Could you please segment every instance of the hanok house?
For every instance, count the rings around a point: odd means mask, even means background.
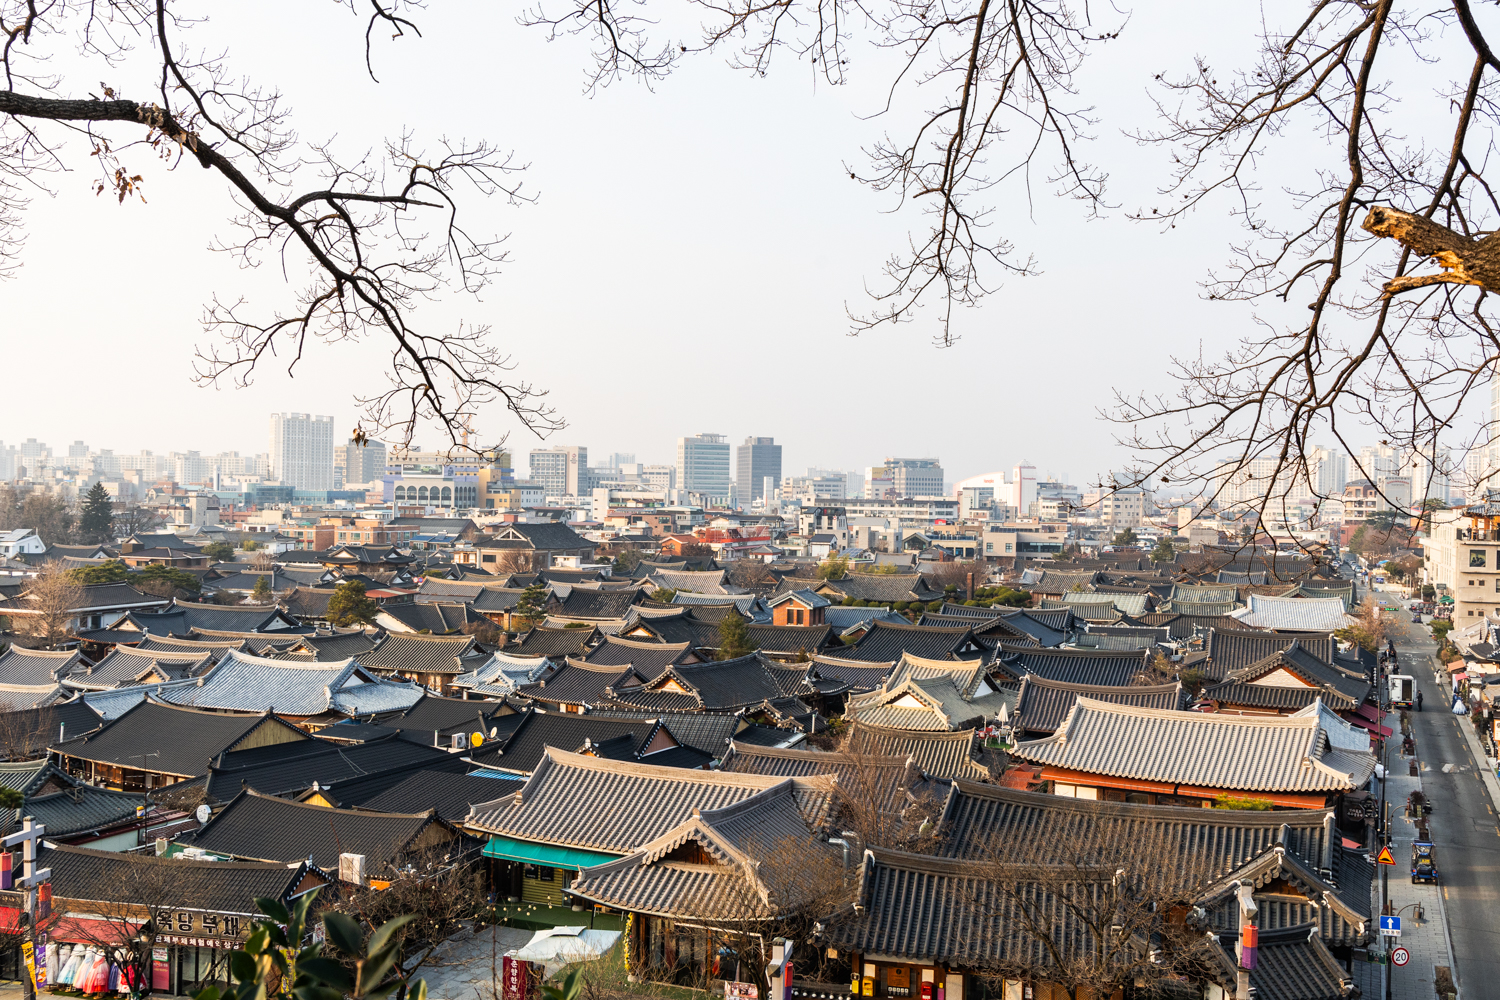
[[[628,970],[634,977],[703,986],[716,979],[755,980],[764,957],[759,950],[766,932],[788,911],[837,893],[843,877],[841,849],[816,834],[827,811],[828,792],[814,790],[798,779],[787,778],[742,800],[716,808],[694,808],[690,816],[625,857],[587,868],[568,887],[568,895],[629,913]]]
[[[1342,795],[1360,790],[1369,782],[1376,764],[1367,733],[1346,723],[1318,703],[1289,717],[1256,717],[1164,710],[1114,704],[1079,697],[1052,737],[1016,744],[1010,752],[1014,759],[1042,766],[1042,778],[1055,795],[1162,805],[1212,806],[1216,801],[1248,799],[1267,802],[1276,808],[1323,808],[1336,804]]]
[[[378,673],[398,675],[439,692],[444,692],[455,677],[479,666],[489,657],[476,647],[473,636],[435,636],[404,633],[390,633],[372,650],[360,655],[359,661],[362,666]]]
[[[1006,719],[1015,705],[1016,694],[993,687],[986,676],[986,669],[981,660],[963,661],[927,660],[907,654],[881,686],[873,691],[849,697],[844,708],[846,716],[874,725],[900,729],[948,731],[988,727]]]
[[[475,806],[464,825],[471,833],[488,838],[483,853],[490,861],[490,879],[501,895],[530,902],[557,905],[567,902],[564,892],[581,869],[618,859],[657,839],[692,816],[694,811],[722,808],[778,784],[783,779],[691,769],[666,768],[594,757],[548,747],[521,789]]]
[[[212,984],[224,988],[230,984],[229,957],[234,949],[241,948],[259,914],[253,899],[260,897],[288,903],[328,881],[305,863],[230,863],[151,856],[60,845],[41,850],[37,865],[51,869],[53,917],[37,925],[46,935],[46,967],[51,986],[70,955],[102,944],[119,945],[154,927],[155,937],[142,943],[151,951],[150,988],[157,993],[192,996]],[[0,925],[12,933],[0,956],[0,977],[15,979],[25,974],[19,955],[19,935],[14,934],[24,901],[20,891],[0,891]]]
[[[1272,812],[1168,808],[1066,799],[957,780],[943,805],[944,831],[934,856],[876,848],[865,850],[849,903],[823,920],[816,943],[847,965],[852,991],[829,985],[823,996],[961,1000],[968,995],[1063,998],[1058,960],[1112,926],[1117,910],[1089,912],[1089,902],[1066,877],[1091,845],[1118,844],[1121,863],[1135,867],[1161,857],[1182,863],[1152,865],[1151,894],[1175,904],[1161,911],[1163,920],[1196,907],[1213,938],[1190,969],[1169,969],[1150,959],[1148,949],[1159,946],[1146,913],[1131,946],[1138,964],[1115,972],[1124,979],[1111,995],[1124,996],[1138,973],[1162,967],[1176,982],[1137,985],[1181,987],[1185,995],[1223,997],[1234,987],[1233,951],[1220,952],[1239,924],[1232,884],[1252,885],[1264,951],[1251,983],[1259,1000],[1335,999],[1357,995],[1342,966],[1370,940],[1369,901],[1373,867],[1357,852],[1343,850],[1327,809]],[[1084,990],[1076,995],[1098,1000],[1111,994]],[[1040,910],[1021,906],[1022,899],[1036,902]]]
[[[91,734],[51,743],[50,749],[64,770],[93,784],[139,793],[207,774],[211,760],[226,751],[310,739],[310,735],[271,713],[239,714],[200,711],[161,704],[146,699]]]
[[[1318,700],[1345,719],[1366,729],[1376,724],[1358,712],[1374,689],[1372,683],[1363,673],[1325,662],[1295,640],[1253,664],[1229,673],[1223,682],[1206,688],[1201,695],[1202,706],[1210,711],[1250,715],[1286,715],[1306,708]]]
[[[68,609],[70,631],[79,632],[111,627],[131,612],[154,611],[167,607],[171,601],[142,592],[122,582],[84,586],[82,599],[77,607]],[[10,618],[15,625],[21,620],[40,615],[32,598],[24,591],[19,595],[0,600],[0,616]]]
[[[433,809],[418,813],[388,813],[334,808],[290,800],[247,789],[236,796],[191,837],[190,845],[214,855],[243,860],[276,861],[291,865],[303,859],[324,870],[339,871],[341,855],[351,854],[362,857],[365,876],[380,878],[384,873],[438,854],[455,858],[469,848],[462,831],[438,817]]]
[[[1161,685],[1137,685],[1113,686],[1094,684],[1075,684],[1050,679],[1034,674],[1027,674],[1022,682],[1015,709],[1011,716],[1010,726],[1017,739],[1040,739],[1055,733],[1072,710],[1078,698],[1085,697],[1101,702],[1156,709],[1179,710],[1185,707],[1184,691],[1180,682]]]

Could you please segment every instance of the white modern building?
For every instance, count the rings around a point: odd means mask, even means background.
[[[283,483],[296,489],[325,491],[334,489],[334,424],[332,416],[312,415],[304,413],[278,413],[271,416],[270,435],[271,474]]]
[[[586,446],[556,446],[549,448],[532,450],[529,455],[530,480],[540,486],[547,497],[576,496],[591,492],[594,485],[588,469],[588,452]]]

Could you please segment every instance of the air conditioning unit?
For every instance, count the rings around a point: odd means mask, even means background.
[[[465,733],[456,733],[451,736],[452,745],[452,749],[456,751],[463,751],[469,749],[469,736]]]
[[[343,882],[363,887],[367,885],[365,870],[366,856],[359,854],[344,853],[339,856],[339,879]]]

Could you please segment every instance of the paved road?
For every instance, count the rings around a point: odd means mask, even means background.
[[[1393,633],[1402,672],[1413,675],[1424,694],[1424,712],[1411,714],[1424,790],[1433,804],[1431,831],[1436,848],[1458,985],[1464,998],[1500,997],[1500,821],[1477,769],[1485,764],[1474,760],[1458,728],[1469,720],[1450,714],[1451,699],[1433,678],[1435,645],[1426,627],[1411,624],[1409,615],[1398,615]],[[1402,766],[1398,743],[1387,754],[1393,768]],[[1385,603],[1398,603],[1393,595],[1376,594]],[[1406,859],[1398,857],[1397,873]],[[1400,802],[1392,805],[1399,812]]]

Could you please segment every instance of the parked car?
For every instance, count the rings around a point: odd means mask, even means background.
[[[1420,841],[1414,841],[1412,845],[1412,856],[1411,877],[1413,884],[1424,882],[1437,883],[1439,878],[1435,863],[1434,848],[1430,842]]]

